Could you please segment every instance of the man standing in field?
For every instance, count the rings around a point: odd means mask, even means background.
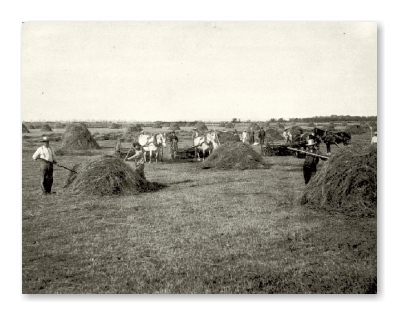
[[[197,132],[197,128],[193,128],[192,137],[193,140],[199,136],[199,133]]]
[[[374,135],[371,140],[371,144],[375,144],[376,146],[377,142],[377,130],[374,134]]]
[[[45,136],[42,141],[44,144],[38,148],[32,157],[35,161],[39,159],[40,165],[40,181],[42,193],[43,195],[52,194],[53,174],[53,164],[57,164],[55,157],[54,151],[49,145],[49,138]]]
[[[261,127],[259,133],[258,132],[259,141],[261,145],[264,144],[264,140],[265,140],[266,133],[263,128],[264,127]]]
[[[140,145],[136,143],[135,148],[135,154],[130,157],[129,157],[124,160],[134,160],[135,162],[136,170],[142,178],[145,178],[144,171],[144,163],[145,165],[144,156],[144,152]]]
[[[307,154],[303,165],[303,174],[305,182],[305,184],[307,184],[315,173],[316,173],[317,169],[316,167],[319,161],[319,157]],[[309,149],[307,151],[311,153],[316,153],[316,145],[314,140],[310,139],[309,141],[308,139],[308,144],[305,146]]]
[[[175,136],[175,131],[173,131],[170,136],[169,139],[170,143],[171,143],[170,147],[171,159],[175,160],[177,152],[178,148],[178,139],[176,135]]]

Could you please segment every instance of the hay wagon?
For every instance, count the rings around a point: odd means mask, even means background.
[[[287,148],[291,145],[283,141],[274,141],[272,142],[266,142],[264,146],[263,144],[261,147],[261,153],[265,156],[293,156],[298,158],[302,158],[304,157],[302,153],[300,153],[293,151]]]

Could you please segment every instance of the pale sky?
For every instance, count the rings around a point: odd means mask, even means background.
[[[29,22],[22,25],[22,117],[23,121],[48,120],[100,120],[157,121],[201,120],[226,121],[235,118],[263,121],[272,118],[285,118],[333,115],[377,116],[377,24],[358,22],[289,22],[285,23],[269,22],[156,22],[152,23],[142,22],[131,23],[119,22]]]

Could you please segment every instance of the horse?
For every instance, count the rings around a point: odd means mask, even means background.
[[[286,143],[290,143],[293,142],[293,137],[290,131],[288,130],[284,130],[286,131],[283,131],[282,135],[284,138],[286,142]]]
[[[215,132],[210,132],[212,133],[208,133],[204,136],[198,137],[193,140],[193,142],[195,149],[195,157],[197,156],[198,160],[200,160],[200,155],[198,151],[197,151],[200,147],[203,153],[203,160],[204,162],[206,150],[207,152],[208,150],[209,155],[211,154],[212,150],[217,148],[219,146],[218,141],[217,143],[218,138]]]
[[[156,164],[158,161],[158,157],[161,153],[161,163],[163,160],[163,150],[162,152],[163,147],[166,147],[166,138],[165,134],[160,133],[153,136],[145,135],[140,135],[138,140],[140,145],[141,145],[144,152],[144,159],[146,163],[146,152],[149,152],[149,163],[151,163],[152,153],[155,152],[155,158]]]
[[[317,140],[323,140],[326,145],[327,151],[327,155],[331,155],[331,145],[334,144],[339,148],[338,144],[343,143],[345,146],[349,144],[351,140],[351,136],[349,133],[342,131],[338,132],[334,132],[323,130],[318,128],[314,128],[313,131],[314,135],[316,136]]]

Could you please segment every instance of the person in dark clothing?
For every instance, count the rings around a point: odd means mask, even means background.
[[[178,137],[176,136],[174,130],[169,137],[169,142],[171,143],[170,148],[171,158],[174,159],[176,158],[176,156],[178,148]]]
[[[249,144],[253,144],[255,141],[255,133],[253,129],[251,127],[250,129],[250,133]]]
[[[264,140],[265,140],[266,133],[263,128],[262,126],[258,134],[260,144],[264,144]]]
[[[317,165],[319,161],[319,158],[311,155],[306,155],[306,157],[303,166],[303,172],[305,184],[309,184],[308,183],[317,170]],[[314,140],[309,140],[307,145],[307,151],[311,153],[315,153],[316,155],[316,144]]]

